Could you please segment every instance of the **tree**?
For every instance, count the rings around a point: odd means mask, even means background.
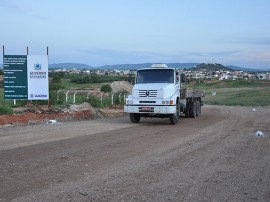
[[[64,85],[62,83],[62,78],[58,75],[54,75],[50,83],[49,88],[50,90],[54,90],[63,89],[64,87]]]
[[[112,89],[110,85],[108,84],[104,84],[106,85],[101,86],[101,91],[107,93],[108,91],[108,93],[112,91]]]
[[[55,75],[54,77],[53,75],[52,82],[53,83],[61,83],[61,79],[62,80],[60,76],[59,75]]]

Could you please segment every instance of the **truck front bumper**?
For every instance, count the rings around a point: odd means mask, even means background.
[[[174,105],[151,105],[147,106],[129,105],[125,105],[124,107],[124,111],[128,113],[133,113],[150,114],[175,114],[176,112],[176,106]]]

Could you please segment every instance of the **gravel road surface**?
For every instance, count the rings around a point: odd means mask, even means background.
[[[264,107],[258,108],[246,107],[206,106],[202,108],[202,115],[196,119],[180,118],[178,125],[169,125],[169,119],[141,119],[141,123],[131,124],[127,116],[119,118],[111,118],[88,121],[65,122],[57,124],[41,124],[25,126],[5,127],[0,127],[0,201],[118,201],[244,201],[270,201],[270,107]],[[255,136],[257,130],[264,132],[264,136]]]

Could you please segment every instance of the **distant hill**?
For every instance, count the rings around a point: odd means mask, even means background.
[[[49,64],[49,68],[73,68],[82,69],[86,68],[91,69],[115,69],[122,70],[137,69],[149,67],[154,63],[150,63],[132,64],[122,64],[110,65],[106,65],[95,67],[90,66],[85,64],[75,63],[60,63],[56,64]],[[166,63],[169,67],[180,68],[191,68],[199,64],[200,63]]]
[[[70,69],[71,68],[83,69],[85,68],[89,69],[90,68],[94,68],[86,64],[76,63],[59,63],[57,64],[49,64],[49,68],[66,68]]]
[[[117,69],[121,70],[126,69],[126,70],[131,69],[137,69],[150,67],[150,66],[155,63],[143,63],[139,64],[123,64],[111,65],[107,65],[96,67],[98,69]],[[199,64],[200,63],[164,63],[166,64],[170,67],[177,68],[190,68],[195,66]]]
[[[125,64],[107,65],[95,67],[86,64],[78,63],[60,63],[56,64],[49,64],[49,68],[60,68],[75,69],[73,68],[80,69],[107,69],[114,70],[112,69],[125,70],[134,70],[142,68],[150,67],[153,63],[149,63],[131,64]],[[218,68],[232,70],[236,70],[248,72],[261,72],[270,71],[270,70],[252,69],[246,68],[230,65],[224,66],[220,64],[214,64],[194,63],[164,63],[166,64],[170,67],[177,68],[183,68],[188,69],[193,68],[193,69],[198,67],[201,68],[202,66],[201,67],[202,64],[206,65],[205,68],[212,66],[213,69]],[[0,64],[0,69],[3,69],[3,64]],[[214,66],[217,65],[216,67]]]
[[[235,70],[236,71],[253,72],[266,72],[267,70],[256,69],[252,69],[246,68],[230,65],[225,66],[221,64],[205,64],[203,63],[198,65],[194,68],[192,68],[192,70],[201,69],[205,69],[211,71],[216,71],[220,70],[229,71]]]
[[[74,63],[60,63],[58,64],[51,64],[50,63],[49,68],[68,68],[68,69],[72,68],[83,69],[101,69],[105,70],[106,69],[111,70],[115,69],[122,70],[134,70],[142,68],[150,67],[153,63],[148,63],[128,64],[124,64],[106,65],[94,67],[86,64]],[[235,66],[232,65],[224,66],[220,64],[206,64],[204,65],[212,66],[213,69],[218,68],[216,69],[220,68],[223,70],[236,70],[248,72],[256,72],[265,71],[267,70],[252,69]],[[198,67],[201,68],[200,64],[201,65],[205,63],[164,63],[166,64],[170,67],[177,68],[183,68],[187,69],[194,68]],[[215,71],[217,71],[216,70],[212,70]]]
[[[189,69],[194,70],[200,70],[215,71],[221,71],[219,70],[226,71],[230,71],[234,70],[230,68],[221,64],[216,64],[206,63],[208,64],[203,63],[198,65],[195,67]]]
[[[245,68],[236,66],[230,65],[226,66],[234,70],[237,70],[247,72],[261,72],[270,71],[268,70],[257,69]]]

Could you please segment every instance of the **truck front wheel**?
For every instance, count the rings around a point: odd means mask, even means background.
[[[180,106],[178,102],[177,101],[176,109],[176,113],[174,114],[170,114],[169,118],[170,120],[170,124],[175,125],[176,125],[179,119],[180,113]]]
[[[130,121],[133,123],[138,123],[140,120],[140,114],[132,113],[130,113]]]

